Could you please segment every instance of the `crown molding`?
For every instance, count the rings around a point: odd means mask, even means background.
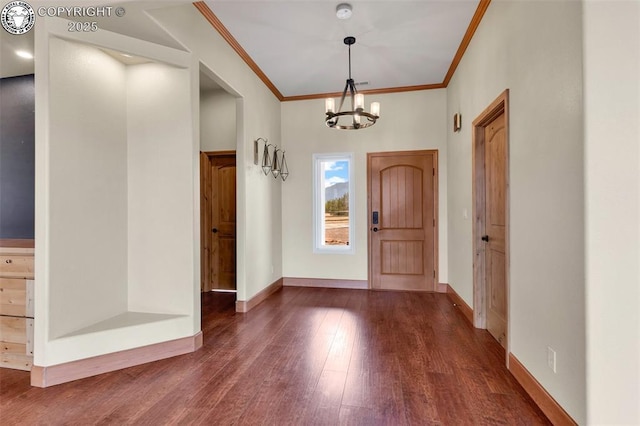
[[[481,0],[477,8],[458,49],[454,57],[447,73],[442,83],[444,87],[447,87],[455,71],[474,35],[491,1],[492,0]]]
[[[285,97],[269,79],[222,23],[204,1],[198,1],[193,4],[207,20],[220,34],[244,61],[273,93],[279,101],[292,101],[318,99],[341,96],[342,92],[289,96]],[[439,89],[447,87],[454,73],[477,29],[491,1],[492,0],[480,0],[478,6],[456,53],[442,83],[396,87],[384,88],[358,91],[359,93],[368,94],[384,94],[414,91]]]
[[[285,98],[276,87],[243,48],[206,4],[204,1],[199,1],[193,3],[193,4],[205,18],[220,34],[236,52],[272,92],[281,102]]]

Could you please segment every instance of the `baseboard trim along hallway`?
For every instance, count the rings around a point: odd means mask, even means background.
[[[193,336],[108,354],[51,366],[38,366],[34,365],[31,371],[31,385],[43,388],[118,370],[193,352],[201,348],[203,344],[203,336],[202,331]]]
[[[236,301],[236,312],[240,313],[244,313],[248,312],[256,306],[265,300],[271,295],[276,292],[282,289],[283,285],[283,278],[280,278],[255,295],[247,301]]]
[[[473,310],[458,294],[451,286],[447,284],[446,294],[456,307],[458,307],[464,316],[469,322],[473,326]]]
[[[554,425],[578,425],[571,417],[555,400],[535,378],[511,352],[509,355],[509,364],[508,369],[537,405],[541,409]]]
[[[333,279],[307,278],[300,278],[284,277],[284,286],[295,287],[306,287],[329,288],[352,289],[368,289],[369,285],[367,280],[355,280]]]

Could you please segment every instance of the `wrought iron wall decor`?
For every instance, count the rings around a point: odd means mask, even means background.
[[[261,140],[264,144],[262,156],[261,167],[265,175],[269,175],[270,172],[274,178],[281,178],[282,181],[285,181],[289,175],[289,171],[285,155],[285,151],[273,144],[269,144],[267,139],[259,138],[254,141],[254,152],[258,152],[258,144]],[[270,148],[272,148],[272,153],[270,152]]]

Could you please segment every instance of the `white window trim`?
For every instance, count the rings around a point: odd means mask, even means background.
[[[328,154],[313,154],[313,252],[319,254],[355,254],[355,193],[354,170],[353,153],[332,153]],[[325,161],[348,161],[349,167],[349,246],[329,246],[324,244],[324,210],[325,202],[324,179],[324,174],[320,164]]]

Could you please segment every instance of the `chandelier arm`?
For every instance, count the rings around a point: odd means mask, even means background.
[[[353,79],[350,78],[347,82],[347,86],[348,85],[351,98],[351,110],[354,111],[355,109],[355,96],[357,93]]]
[[[359,112],[358,115],[362,117],[363,116],[367,118],[367,122],[365,122],[358,124],[353,123],[349,125],[338,125],[338,118],[342,116],[353,116],[357,113],[353,111],[345,111],[333,114],[325,120],[328,127],[336,129],[341,129],[352,130],[363,129],[374,125],[379,117],[371,114],[365,111]],[[331,121],[335,118],[335,122]]]
[[[344,103],[345,97],[346,99],[347,90],[349,90],[349,80],[347,80],[341,98],[340,104],[338,110],[337,108],[337,112],[341,112]]]

